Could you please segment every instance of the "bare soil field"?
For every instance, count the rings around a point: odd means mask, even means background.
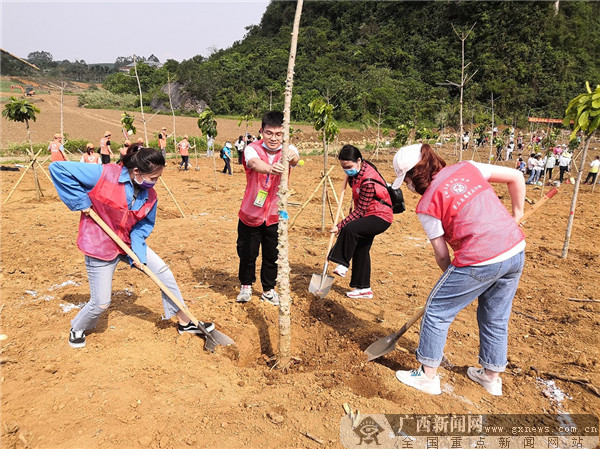
[[[600,387],[599,287],[600,192],[591,193],[591,186],[582,186],[567,260],[560,258],[573,186],[565,183],[557,195],[522,226],[527,236],[526,266],[514,302],[509,338],[509,364],[504,378],[504,396],[495,398],[466,377],[466,368],[477,364],[478,344],[475,303],[460,313],[450,329],[441,376],[443,395],[433,397],[403,386],[395,379],[394,370],[417,368],[414,352],[418,341],[418,325],[413,325],[399,341],[397,350],[374,362],[366,362],[363,352],[373,341],[398,329],[423,304],[440,274],[429,243],[414,212],[418,196],[406,191],[407,209],[372,246],[372,300],[351,300],[345,296],[349,280],[337,278],[327,298],[318,301],[307,290],[312,273],[320,273],[329,235],[320,231],[320,198],[311,201],[290,232],[290,262],[292,269],[292,350],[296,360],[286,373],[272,367],[271,359],[277,351],[278,309],[259,300],[260,288],[248,304],[237,304],[237,214],[246,182],[241,166],[234,164],[234,176],[217,175],[217,191],[212,159],[202,158],[187,172],[177,170],[175,158],[169,161],[163,177],[185,213],[183,219],[164,187],[158,185],[159,204],[157,224],[147,243],[169,264],[191,309],[200,319],[212,321],[235,340],[238,348],[204,352],[202,338],[177,334],[174,321],[162,321],[159,289],[142,273],[122,264],[115,271],[112,303],[95,330],[89,333],[86,348],[75,350],[68,345],[69,322],[90,296],[83,258],[75,244],[79,214],[68,211],[43,173],[39,177],[45,196],[37,202],[32,177],[29,173],[1,212],[1,332],[8,337],[2,342],[1,387],[1,448],[7,448],[307,448],[341,448],[339,432],[344,402],[362,413],[599,413],[600,399],[589,384]],[[107,128],[118,134],[120,111],[82,110],[72,106],[65,111],[65,127],[72,138],[86,137],[96,142]],[[301,204],[318,184],[323,157],[305,157],[306,164],[293,170],[290,183],[295,192],[290,201]],[[33,126],[37,141],[48,141],[59,125],[56,95],[43,97],[42,114]],[[2,122],[2,143],[26,140],[23,125]],[[0,187],[2,202],[22,173],[2,172]],[[236,121],[219,121],[219,135],[231,140],[240,134]],[[177,132],[198,133],[195,119],[177,118]],[[375,162],[388,181],[394,177],[389,154]],[[363,140],[359,132],[349,131],[340,137],[340,143]],[[151,127],[171,126],[171,117],[155,116]],[[546,373],[590,380],[590,384],[550,378]],[[540,199],[540,190],[528,185],[528,198]],[[497,195],[508,205],[507,189],[496,186]],[[450,163],[456,160],[450,147],[440,150]],[[333,170],[336,187],[341,187],[342,169]]]

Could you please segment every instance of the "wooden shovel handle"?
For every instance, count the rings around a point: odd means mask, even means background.
[[[194,324],[194,325],[198,325],[198,321],[190,311],[168,288],[146,265],[142,264],[137,256],[133,251],[102,219],[93,209],[89,209],[89,215],[112,239],[135,263],[140,265],[142,269],[169,298],[179,309],[183,311]]]
[[[348,177],[346,174],[343,185],[342,190],[339,197],[339,202],[334,221],[334,226],[338,224],[338,222],[341,212],[345,192],[348,182]],[[325,263],[327,264],[329,252],[331,251],[336,234],[331,233],[330,239],[326,253],[325,259]]]
[[[558,192],[558,189],[555,187],[549,191],[526,212],[524,214],[518,222],[519,225],[524,221],[528,219],[534,212],[542,206]]]

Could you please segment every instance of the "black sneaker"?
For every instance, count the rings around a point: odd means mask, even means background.
[[[74,348],[82,348],[86,346],[86,340],[85,331],[75,331],[72,329],[70,330],[69,341],[69,345]]]
[[[193,333],[196,334],[203,333],[201,329],[196,326],[191,320],[188,324],[184,325],[178,322],[178,330],[179,334],[183,334],[185,332]],[[210,332],[215,329],[214,323],[205,322],[199,321],[199,324],[203,325],[206,331]]]

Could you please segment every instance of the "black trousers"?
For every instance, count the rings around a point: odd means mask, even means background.
[[[588,172],[588,174],[585,181],[586,184],[591,181],[592,186],[596,181],[596,180],[598,173],[596,173]]]
[[[563,183],[564,175],[568,168],[567,166],[559,166],[559,179],[560,183]]]
[[[552,178],[553,168],[546,168],[546,173],[547,177],[551,180]]]
[[[186,171],[188,169],[189,161],[189,155],[187,156],[181,155],[182,160],[180,164],[180,168],[183,167],[184,167]]]
[[[232,174],[230,162],[230,159],[226,158],[223,159],[225,165],[224,166],[222,173],[227,173],[231,175]]]
[[[109,155],[101,154],[101,163],[104,164],[109,164],[110,162],[110,153]]]
[[[382,233],[388,229],[391,224],[380,218],[375,216],[367,216],[352,221],[342,228],[336,242],[329,255],[328,259],[333,262],[349,267],[352,259],[352,271],[350,283],[350,287],[360,289],[370,287],[371,262],[370,257],[370,250],[375,236]]]
[[[261,283],[264,292],[276,287],[278,248],[278,223],[268,226],[264,223],[257,227],[247,226],[239,219],[238,227],[237,252],[240,260],[239,265],[239,278],[241,285],[252,285],[256,279],[256,260],[259,254],[259,249],[262,245]]]

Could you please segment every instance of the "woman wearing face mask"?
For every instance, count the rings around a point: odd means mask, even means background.
[[[479,332],[479,362],[483,368],[471,367],[467,368],[467,376],[482,386],[492,395],[502,396],[502,381],[499,375],[507,365],[508,324],[513,300],[523,268],[525,242],[524,235],[516,222],[522,217],[526,190],[522,172],[506,167],[465,161],[449,166],[427,145],[402,147],[393,158],[397,178],[392,186],[399,187],[404,180],[410,189],[422,196],[416,207],[416,212],[431,243],[436,261],[443,273],[427,299],[422,320],[416,357],[421,364],[418,369],[396,372],[397,379],[404,384],[430,394],[441,394],[440,381],[437,371],[442,359],[449,326],[460,311],[478,298],[477,317]],[[511,202],[511,213],[507,210],[496,194],[489,182],[506,183]],[[453,249],[452,261],[448,247]]]
[[[112,164],[99,165],[68,162],[55,162],[48,167],[60,198],[72,211],[82,211],[77,242],[80,250],[84,253],[91,294],[90,300],[71,322],[69,344],[76,349],[86,346],[86,330],[96,327],[101,314],[110,306],[113,275],[119,261],[132,262],[106,233],[88,215],[91,207],[136,254],[142,264],[146,265],[171,291],[183,303],[183,299],[171,270],[146,244],[145,240],[153,230],[156,216],[157,196],[153,187],[163,171],[165,160],[161,153],[154,149],[141,147],[132,144],[122,159],[122,165]],[[165,320],[177,315],[179,333],[198,333],[202,332],[163,292],[162,296]],[[204,323],[206,330],[211,331],[215,326],[211,323]]]
[[[384,180],[377,170],[374,165],[363,159],[359,150],[351,145],[345,145],[341,150],[338,157],[341,166],[348,177],[348,182],[352,189],[353,203],[353,209],[347,217],[330,231],[339,234],[337,240],[329,255],[328,259],[338,264],[334,271],[338,276],[345,277],[352,259],[352,273],[349,287],[355,288],[346,295],[351,298],[373,298],[370,281],[371,268],[370,249],[375,236],[384,232],[389,228],[393,220],[393,215],[390,198]]]

